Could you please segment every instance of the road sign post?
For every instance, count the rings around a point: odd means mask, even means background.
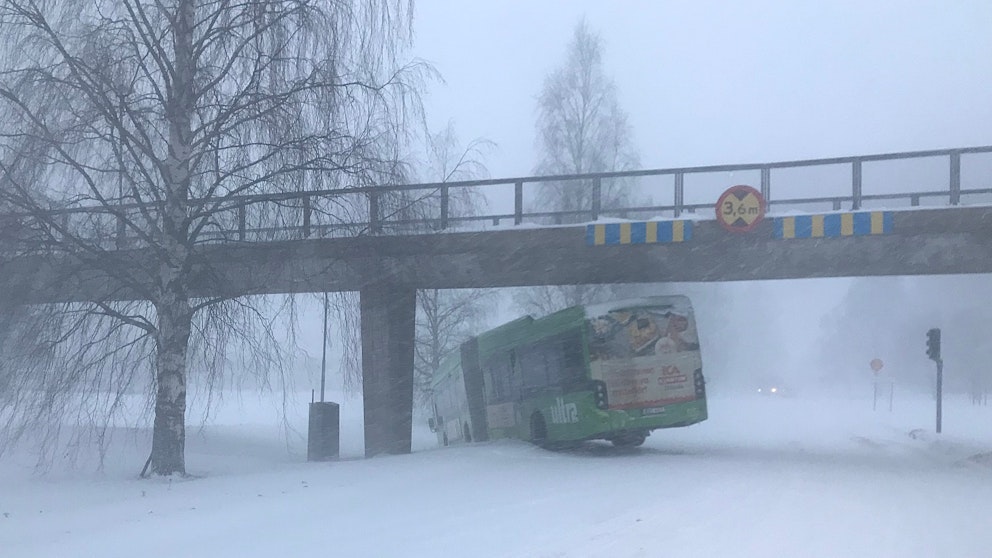
[[[936,432],[939,434],[942,430],[942,383],[943,379],[942,360],[937,360],[937,373],[936,396]]]
[[[873,383],[873,411],[877,410],[877,401],[879,396],[878,381],[878,375],[885,364],[883,362],[880,358],[875,358],[870,361],[869,365],[874,374]],[[890,399],[890,412],[891,410],[891,397]]]
[[[942,394],[943,372],[941,353],[941,330],[938,328],[931,328],[927,333],[927,349],[926,354],[930,359],[935,361],[937,366],[936,389],[936,432],[939,434],[942,430]]]

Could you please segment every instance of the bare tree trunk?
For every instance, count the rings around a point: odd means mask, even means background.
[[[188,241],[187,205],[190,188],[190,150],[193,79],[192,51],[194,8],[193,0],[181,0],[173,29],[175,54],[174,97],[165,115],[169,122],[168,153],[166,161],[166,202],[163,227],[167,257],[160,270],[161,293],[156,305],[158,321],[156,344],[157,389],[151,459],[152,473],[161,475],[185,474],[184,458],[187,362],[188,343],[192,325],[192,313],[187,292],[183,283]]]
[[[161,303],[156,306],[158,320],[156,340],[156,399],[152,449],[150,460],[152,473],[160,475],[185,474],[185,461],[184,457],[185,433],[187,353],[192,323],[192,314],[188,297],[181,285],[178,270],[162,270],[172,275],[166,282]]]
[[[563,64],[546,76],[538,100],[537,136],[540,160],[534,172],[549,175],[630,170],[639,166],[627,115],[620,106],[615,83],[604,70],[601,38],[582,19],[576,27]],[[558,215],[546,221],[557,224],[582,223],[598,203],[600,216],[625,205],[632,201],[631,184],[607,178],[593,200],[593,184],[589,181],[551,182],[538,186],[535,209],[539,211],[569,212],[566,216]],[[526,311],[544,314],[572,306],[595,302],[613,296],[612,289],[606,286],[580,286],[550,286],[531,289],[516,297],[517,301]]]

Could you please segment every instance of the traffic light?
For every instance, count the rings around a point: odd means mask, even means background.
[[[927,331],[927,349],[926,353],[929,358],[935,361],[940,361],[941,330],[938,328],[933,328]]]

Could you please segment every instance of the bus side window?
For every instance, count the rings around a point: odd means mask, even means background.
[[[485,382],[486,399],[490,402],[498,402],[500,397],[498,362],[498,356],[494,356],[487,361],[483,367]]]
[[[564,383],[578,381],[585,378],[585,362],[583,348],[583,341],[580,333],[573,333],[564,335],[560,343],[562,358],[562,367],[559,374],[560,381]]]
[[[516,362],[515,351],[496,354],[487,362],[483,369],[488,381],[486,381],[488,402],[499,403],[510,401],[519,398],[520,388],[520,375],[519,366]]]
[[[525,347],[521,352],[521,365],[524,387],[531,388],[540,388],[547,387],[549,383],[547,364],[544,352],[544,348],[539,344]]]
[[[583,348],[581,335],[577,333],[567,333],[548,340],[542,344],[542,348],[547,366],[548,383],[560,386],[567,391],[580,387],[584,383],[585,371]]]
[[[518,400],[520,396],[522,384],[523,383],[521,366],[517,350],[511,350],[509,354],[509,360],[508,364],[510,373],[507,376],[507,383],[506,400]]]

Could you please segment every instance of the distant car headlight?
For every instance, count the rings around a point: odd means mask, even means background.
[[[771,393],[777,393],[777,388],[773,387],[770,389]]]

